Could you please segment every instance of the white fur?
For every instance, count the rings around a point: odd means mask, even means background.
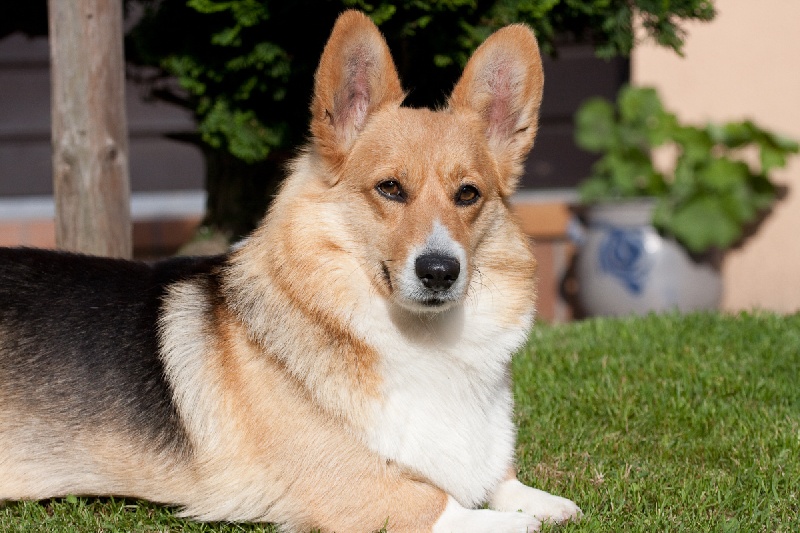
[[[570,519],[579,518],[583,513],[573,501],[525,485],[515,479],[511,479],[504,482],[500,485],[490,501],[490,508],[502,511],[519,511],[535,516],[538,520],[560,523]]]
[[[195,440],[194,445],[204,449],[217,447],[225,432],[218,424],[219,417],[209,416],[216,413],[218,408],[215,391],[209,391],[216,383],[215,374],[206,368],[206,353],[210,339],[206,333],[209,329],[208,319],[211,309],[203,290],[191,282],[181,282],[170,286],[169,297],[165,299],[164,311],[159,321],[159,337],[165,370],[173,389],[173,397],[182,420]]]
[[[515,512],[501,512],[490,510],[472,510],[464,508],[450,497],[443,513],[432,529],[432,533],[526,533],[539,531],[541,523],[535,518],[527,514]]]

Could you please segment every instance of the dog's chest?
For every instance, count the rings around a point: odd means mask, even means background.
[[[513,404],[508,380],[503,365],[489,365],[481,370],[461,364],[453,358],[453,354],[433,349],[404,348],[404,353],[391,354],[384,363],[382,400],[375,406],[373,422],[367,436],[367,444],[382,456],[407,466],[430,480],[466,506],[474,506],[484,502],[494,488],[506,475],[513,462],[515,431],[512,420]]]

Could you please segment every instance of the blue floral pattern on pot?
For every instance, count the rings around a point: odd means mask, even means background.
[[[598,251],[601,271],[617,278],[633,295],[640,295],[643,290],[652,265],[644,247],[644,233],[638,229],[624,229],[609,227],[605,238]]]

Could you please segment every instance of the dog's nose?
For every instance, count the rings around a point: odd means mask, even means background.
[[[458,278],[460,271],[460,262],[455,258],[438,254],[426,254],[418,257],[415,262],[415,271],[417,276],[421,281],[425,287],[434,291],[444,291],[450,288]]]

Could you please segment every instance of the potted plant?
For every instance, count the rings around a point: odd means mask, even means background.
[[[770,181],[771,172],[786,165],[788,155],[798,152],[798,143],[766,131],[750,121],[694,126],[680,123],[674,113],[665,110],[655,89],[627,86],[620,91],[615,105],[601,98],[588,100],[576,114],[576,141],[581,148],[602,155],[579,189],[586,226],[579,241],[580,249],[576,267],[580,302],[588,314],[624,314],[673,309],[685,310],[717,308],[721,294],[719,259],[723,251],[739,243],[754,224],[765,215],[783,192]],[[659,166],[654,162],[654,148],[658,153]]]

